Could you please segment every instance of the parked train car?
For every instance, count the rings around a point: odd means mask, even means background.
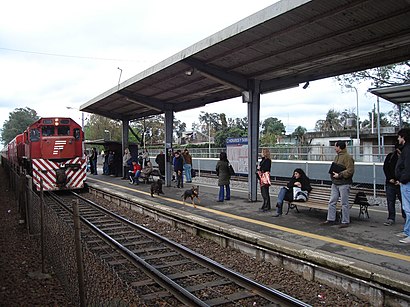
[[[42,179],[44,191],[80,189],[84,187],[84,182],[86,178],[86,164],[83,151],[83,143],[84,135],[81,127],[73,120],[69,118],[41,118],[29,126],[22,134],[18,135],[8,144],[6,149],[7,153],[2,155],[4,160],[5,157],[12,166],[18,166],[23,168],[25,172],[31,175],[36,189],[40,191],[40,182]]]

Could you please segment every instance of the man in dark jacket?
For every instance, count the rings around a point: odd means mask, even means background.
[[[180,150],[178,150],[175,154],[173,161],[174,170],[176,174],[177,184],[177,188],[183,188],[183,169],[184,161]]]
[[[327,219],[322,225],[331,225],[335,223],[336,219],[336,205],[340,196],[342,208],[342,223],[338,226],[341,228],[345,228],[349,226],[350,220],[350,210],[348,200],[354,172],[354,160],[347,151],[345,141],[337,141],[335,145],[335,150],[337,154],[333,162],[341,168],[338,172],[332,171],[330,175],[332,182],[330,199],[328,205],[328,210]]]
[[[404,225],[403,232],[396,235],[402,238],[399,242],[407,244],[410,244],[410,129],[401,129],[398,133],[398,140],[399,144],[403,146],[402,151],[399,157],[396,165],[395,172],[396,177],[400,183],[401,194],[402,200],[402,207],[406,215],[406,220]]]
[[[389,226],[393,225],[395,223],[396,209],[396,198],[398,198],[401,204],[402,201],[400,187],[400,183],[397,179],[395,175],[395,169],[398,159],[399,155],[401,152],[398,142],[395,146],[395,150],[387,155],[384,161],[383,169],[386,179],[386,195],[388,214],[388,218],[384,225]],[[402,209],[402,214],[405,219],[405,214]]]

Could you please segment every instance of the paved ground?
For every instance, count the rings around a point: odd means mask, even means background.
[[[341,229],[336,226],[323,226],[319,224],[326,219],[326,211],[320,210],[311,210],[301,207],[299,208],[300,214],[293,211],[278,218],[272,217],[273,212],[263,213],[258,211],[262,201],[254,202],[248,202],[246,184],[232,182],[231,201],[220,203],[216,202],[217,196],[217,187],[214,181],[195,178],[194,184],[200,184],[201,204],[195,208],[189,203],[183,204],[180,199],[184,189],[178,189],[174,187],[164,187],[165,196],[154,198],[162,205],[183,210],[186,215],[199,216],[211,220],[215,220],[226,223],[230,227],[235,227],[266,235],[273,240],[280,242],[290,248],[306,251],[318,257],[325,255],[331,257],[336,261],[366,270],[373,274],[380,274],[389,279],[401,282],[406,289],[410,289],[410,246],[399,243],[399,238],[394,235],[401,232],[404,222],[401,216],[397,215],[397,223],[392,226],[383,226],[387,216],[387,209],[383,206],[369,208],[370,219],[358,220],[358,208],[351,209],[351,227]],[[95,176],[89,175],[87,181],[91,184],[100,185],[140,197],[152,199],[149,195],[150,186],[143,184],[137,186],[129,185],[128,181],[113,177],[99,175]],[[276,205],[276,196],[279,187],[271,187],[271,203]],[[185,184],[185,189],[189,187],[193,184]]]

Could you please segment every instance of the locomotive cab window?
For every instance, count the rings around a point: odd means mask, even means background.
[[[34,142],[39,141],[40,137],[40,133],[38,129],[34,129],[30,130],[30,141]]]
[[[70,127],[68,126],[59,126],[57,129],[58,135],[61,136],[66,136],[70,135]]]
[[[50,136],[54,135],[54,126],[43,126],[42,129],[42,136]]]
[[[74,130],[74,137],[76,140],[80,139],[81,134],[80,133],[80,129],[76,128]]]

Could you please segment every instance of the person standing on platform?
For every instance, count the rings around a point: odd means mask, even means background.
[[[189,152],[187,148],[185,148],[183,153],[184,163],[183,169],[184,169],[186,179],[186,183],[192,183],[192,178],[191,174],[192,168],[192,157]]]
[[[161,174],[161,176],[165,176],[165,155],[163,151],[161,150],[159,154],[156,156],[155,161],[157,163],[159,170]]]
[[[143,151],[142,157],[143,159],[143,163],[142,166],[141,164],[142,168],[146,167],[147,163],[149,160],[149,153],[147,149],[145,148]]]
[[[336,205],[340,196],[342,208],[342,221],[338,228],[345,228],[349,226],[350,220],[349,196],[351,184],[353,183],[352,179],[354,174],[354,160],[347,151],[345,141],[337,141],[335,145],[335,150],[337,154],[331,166],[336,166],[335,171],[331,169],[330,174],[332,183],[331,188],[331,193],[328,208],[327,220],[321,224],[324,225],[333,225],[336,221]]]
[[[96,148],[94,148],[96,147],[92,148],[91,159],[90,157],[90,162],[92,165],[91,169],[92,173],[92,174],[97,175],[97,162],[98,154]]]
[[[390,226],[395,223],[396,211],[396,197],[402,205],[402,201],[400,187],[400,183],[397,179],[395,173],[395,169],[399,156],[401,152],[398,142],[395,146],[395,150],[387,155],[384,161],[383,168],[384,173],[386,178],[386,198],[387,202],[388,216],[387,220],[383,225]],[[405,220],[405,214],[402,208],[402,215]]]
[[[260,162],[258,169],[261,173],[262,174],[269,175],[270,178],[271,162],[270,153],[269,149],[265,148],[263,148],[261,153],[262,159]],[[258,210],[264,212],[272,210],[271,209],[270,196],[269,192],[270,184],[268,183],[264,183],[262,179],[263,178],[260,178],[261,182],[260,186],[262,198],[263,198],[263,206]]]
[[[174,170],[176,175],[177,187],[178,188],[183,188],[183,169],[184,161],[180,150],[177,150],[175,153],[173,161]]]
[[[396,165],[395,172],[396,177],[400,183],[401,194],[402,200],[402,207],[406,215],[406,219],[402,233],[397,234],[397,236],[404,238],[398,241],[401,243],[410,244],[410,129],[405,128],[398,131],[398,140],[399,144],[403,146],[401,153],[399,157]]]
[[[127,147],[124,151],[124,153],[122,161],[123,171],[123,175],[122,179],[127,179],[128,172],[129,170],[131,165],[131,161],[132,157],[128,148]]]
[[[221,152],[220,154],[220,158],[216,165],[216,173],[218,177],[219,194],[217,202],[223,202],[225,196],[225,200],[230,200],[230,179],[231,177],[229,167],[229,161],[228,161],[226,152]],[[226,191],[226,198],[225,195],[225,189]]]

